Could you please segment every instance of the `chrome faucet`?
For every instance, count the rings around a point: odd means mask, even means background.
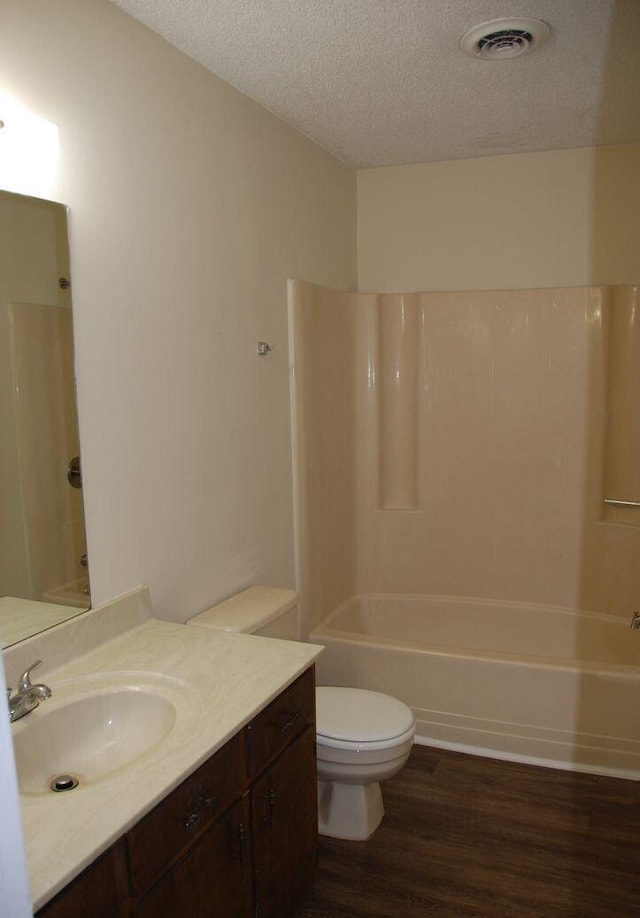
[[[636,630],[640,630],[640,611],[634,611],[633,614],[630,625],[631,629]]]
[[[30,679],[30,672],[42,662],[38,660],[29,667],[20,677],[18,685],[18,690],[14,696],[11,695],[12,689],[8,688],[7,693],[10,721],[14,722],[29,713],[38,706],[40,701],[48,699],[52,694],[50,689],[47,685],[41,684],[32,685]]]

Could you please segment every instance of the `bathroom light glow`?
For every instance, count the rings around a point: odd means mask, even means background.
[[[0,129],[0,189],[47,198],[53,190],[59,157],[59,133],[56,125],[29,111],[7,92],[0,90],[0,120],[3,125]]]

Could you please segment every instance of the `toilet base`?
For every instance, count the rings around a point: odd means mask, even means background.
[[[318,800],[319,834],[330,837],[343,839],[364,841],[370,838],[378,827],[384,814],[384,808],[380,783],[358,784],[347,784],[317,780]]]

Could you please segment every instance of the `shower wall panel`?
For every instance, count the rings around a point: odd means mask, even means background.
[[[417,510],[417,459],[418,407],[417,362],[419,334],[418,323],[419,296],[415,294],[379,296],[378,301],[378,341],[376,349],[379,363],[377,404],[379,413],[377,448],[380,459],[380,489],[379,506],[384,509]]]
[[[29,591],[21,595],[36,600],[45,599],[48,592],[81,576],[80,556],[86,549],[81,491],[71,487],[67,479],[66,468],[71,458],[79,454],[79,448],[75,410],[73,370],[73,338],[71,308],[53,305],[14,303],[9,305],[9,319],[15,424],[20,469],[14,486],[21,496],[24,527],[24,545],[29,576]]]
[[[413,294],[409,296],[342,294],[310,288],[313,306],[300,308],[295,339],[296,441],[305,444],[298,457],[299,519],[303,520],[299,570],[301,589],[310,605],[306,621],[313,627],[352,593],[449,595],[520,601],[628,614],[640,594],[640,527],[609,520],[603,506],[609,313],[621,295],[619,289],[591,287],[526,290]]]
[[[610,512],[628,522],[640,522],[639,510],[632,507],[623,508],[622,503],[640,504],[640,289],[636,287],[619,287],[612,290],[609,320],[609,348],[607,414],[607,437],[605,467],[605,497],[621,501],[620,505],[611,505]]]
[[[417,369],[417,513],[409,514],[378,508],[375,483],[367,475],[360,481],[359,522],[359,592],[444,594],[504,598],[572,606],[579,602],[587,498],[600,483],[595,469],[603,407],[602,290],[589,288],[543,290],[421,294],[414,353]],[[360,438],[359,466],[378,448],[371,436]],[[364,389],[374,381],[381,401],[382,376],[358,373]]]
[[[294,441],[296,560],[302,630],[307,631],[325,617],[330,610],[354,594],[357,545],[355,522],[356,480],[355,451],[356,411],[355,407],[357,339],[356,332],[357,305],[351,294],[328,290],[303,282],[289,281],[289,310],[291,343],[292,405]]]
[[[588,608],[616,612],[629,616],[638,607],[640,592],[640,293],[637,286],[617,286],[609,288],[605,328],[607,333],[606,402],[606,424],[602,497],[627,502],[631,506],[598,504],[599,523],[586,526],[581,574],[581,595],[588,603]],[[596,513],[596,508],[591,508],[588,517],[589,522]]]

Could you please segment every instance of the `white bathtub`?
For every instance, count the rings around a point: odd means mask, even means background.
[[[318,683],[356,686],[391,693],[412,707],[417,719],[417,741],[496,757],[640,779],[640,634],[616,617],[529,604],[441,597],[388,596],[358,596],[334,611],[309,637],[327,648],[317,663]]]

